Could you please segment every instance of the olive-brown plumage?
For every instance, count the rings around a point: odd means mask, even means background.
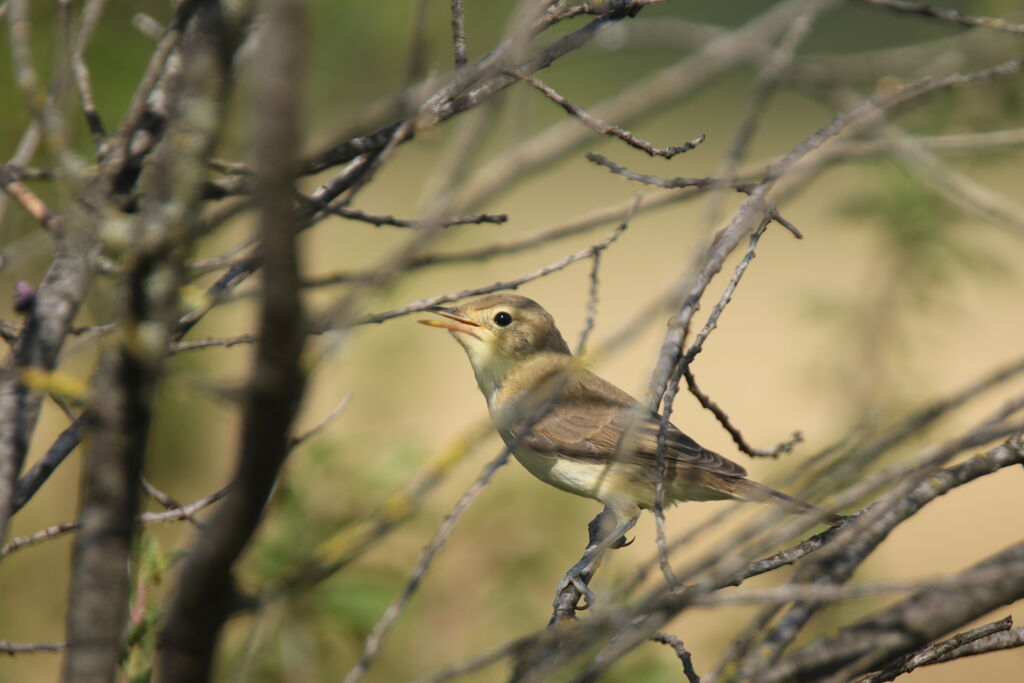
[[[611,510],[620,524],[635,518],[640,510],[654,507],[658,437],[662,419],[624,391],[579,365],[549,314],[535,301],[519,295],[504,293],[480,297],[457,307],[431,308],[445,319],[420,322],[449,330],[466,351],[496,427],[517,458],[534,476],[565,491],[599,500]],[[665,506],[681,501],[735,499],[774,503],[796,512],[811,510],[812,506],[750,480],[743,467],[703,447],[670,424],[665,431],[664,463]]]

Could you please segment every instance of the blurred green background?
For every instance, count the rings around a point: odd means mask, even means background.
[[[752,461],[736,453],[726,432],[687,394],[677,400],[673,421],[708,447],[740,461],[761,481],[779,480],[866,415],[883,424],[1018,357],[1024,345],[1024,248],[1021,237],[965,214],[891,161],[869,160],[829,170],[781,210],[806,236],[801,242],[773,225],[746,277],[694,368],[700,382],[756,446],[769,447],[800,428],[807,441],[780,461]],[[461,349],[446,336],[402,318],[358,329],[314,370],[298,428],[314,425],[344,396],[352,397],[342,416],[294,453],[258,537],[241,566],[242,584],[254,591],[344,544],[355,526],[487,414]],[[578,556],[597,504],[543,486],[514,462],[502,469],[461,523],[388,640],[368,681],[407,680],[544,625],[557,578]],[[415,517],[319,587],[228,624],[220,654],[219,681],[334,681],[356,661],[363,638],[399,589],[439,521],[500,444],[493,436],[455,465]],[[349,131],[370,104],[399,92],[407,82],[415,2],[311,2],[306,111],[308,149],[312,152]],[[239,413],[224,391],[237,388],[248,366],[247,347],[183,353],[173,358],[159,400],[145,476],[180,501],[191,501],[221,487],[232,468]],[[957,490],[900,528],[860,570],[855,579],[921,577],[956,571],[1020,538],[1024,473],[1017,467]],[[671,205],[639,216],[603,259],[595,348],[686,271],[697,248],[741,200],[723,196]],[[629,167],[666,176],[711,175],[746,112],[753,73],[743,68],[638,121],[616,122],[662,147],[707,134],[704,145],[670,161],[649,158],[596,135],[586,147]],[[635,187],[584,160],[581,151],[513,186],[480,210],[510,215],[506,225],[474,225],[447,230],[437,250],[509,241],[631,197]],[[0,639],[30,643],[62,640],[71,538],[67,536],[13,554],[0,563]],[[688,54],[671,41],[635,40],[625,23],[540,75],[577,105],[589,106]],[[87,55],[100,114],[111,126],[122,114],[154,44],[131,26],[138,11],[165,23],[171,14],[165,2],[111,0]],[[471,112],[404,145],[355,202],[364,211],[414,219],[430,203],[431,181],[453,136],[482,112]],[[365,301],[366,312],[520,275],[600,239],[610,227],[493,261],[421,270]],[[849,3],[822,18],[800,53],[852,53],[957,35],[963,29]],[[939,94],[898,121],[908,130],[934,135],[1020,126],[1022,83],[1018,76],[986,86]],[[402,231],[334,219],[303,236],[305,267],[309,276],[368,267],[408,238]],[[784,86],[768,103],[747,158],[761,159],[784,152],[829,121],[833,112],[804,92]],[[497,97],[486,141],[467,162],[467,172],[565,115],[522,84]],[[689,611],[666,629],[684,640],[700,673],[714,665],[754,607]],[[11,292],[17,280],[37,282],[49,259],[50,241],[13,205],[0,224],[4,256],[0,292]],[[551,311],[572,345],[584,320],[589,267],[582,263],[521,288]],[[11,538],[75,518],[79,456],[75,453],[13,522]],[[645,389],[664,329],[656,321],[614,355],[600,359],[596,371],[637,395]],[[773,3],[672,1],[645,9],[635,23],[682,19],[736,27]],[[1009,651],[917,671],[913,681],[1024,680],[1024,652]],[[1019,148],[956,159],[955,166],[986,185],[1019,201],[1024,156]],[[182,523],[145,530],[150,610],[173,582],[161,568],[183,550],[192,529]],[[626,657],[606,679],[610,681],[676,681],[681,673],[671,649],[651,644]],[[9,158],[28,119],[12,77],[7,30],[0,32],[0,90],[7,105],[0,120],[0,155]],[[466,1],[469,58],[479,58],[499,41],[513,3]],[[600,597],[654,551],[653,522],[644,517],[633,546],[613,554],[595,583]],[[240,297],[205,319],[193,337],[233,335],[252,330],[252,298]],[[0,682],[56,679],[60,655],[41,653],[0,659]],[[434,2],[429,9],[428,67],[442,74],[450,65],[448,3]],[[55,63],[54,6],[32,3],[34,53],[45,76]],[[245,77],[238,86],[220,157],[248,160]],[[727,504],[681,505],[667,514],[670,536],[699,525]],[[931,441],[969,426],[1013,392],[1010,386],[928,434]],[[252,224],[241,220],[202,242],[199,257],[219,254],[249,233]],[[69,340],[65,371],[87,380],[97,347]],[[48,404],[29,461],[40,456],[68,421]],[[81,316],[83,323],[103,321],[111,305],[112,282],[99,281]],[[886,600],[851,601],[819,621],[820,629],[836,628]],[[946,3],[970,13],[1021,17],[1018,1]],[[59,210],[66,198],[43,183],[32,185]],[[313,308],[331,301],[337,292],[316,290],[307,299]],[[725,284],[721,277],[706,296],[701,322]],[[471,680],[502,680],[505,671],[494,667]],[[82,127],[77,145],[89,159],[94,153]],[[9,296],[2,298],[3,317],[13,319]],[[722,203],[717,220],[711,220],[712,202]],[[304,180],[307,190],[330,176]],[[695,554],[716,536],[683,553]],[[870,93],[874,82],[852,84]],[[908,444],[906,455],[929,442]]]

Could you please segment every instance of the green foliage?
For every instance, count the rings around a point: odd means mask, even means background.
[[[156,649],[158,624],[164,614],[156,595],[168,569],[177,553],[162,551],[155,537],[142,531],[136,539],[136,572],[130,603],[129,628],[125,638],[124,668],[130,683],[148,683],[152,675],[154,654]]]

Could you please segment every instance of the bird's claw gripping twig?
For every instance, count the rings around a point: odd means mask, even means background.
[[[592,591],[588,588],[586,581],[590,578],[583,575],[590,567],[593,557],[590,553],[586,553],[580,560],[569,569],[559,582],[556,590],[555,605],[559,603],[559,597],[563,591],[571,585],[577,590],[585,601],[585,606],[581,606],[576,609],[582,610],[591,606],[595,601],[595,597]]]

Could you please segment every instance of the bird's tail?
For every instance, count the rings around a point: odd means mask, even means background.
[[[797,514],[811,512],[823,512],[820,508],[751,480],[745,479],[739,479],[736,493],[737,497],[753,502],[767,503],[777,505]],[[842,523],[845,518],[839,515],[832,514],[825,517],[825,521],[832,526]]]

